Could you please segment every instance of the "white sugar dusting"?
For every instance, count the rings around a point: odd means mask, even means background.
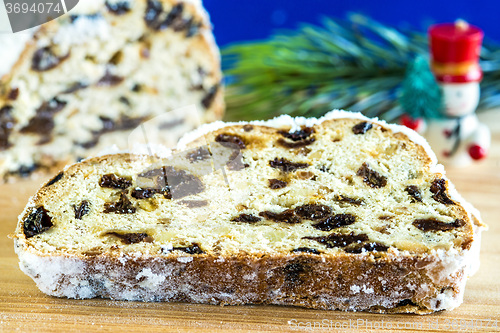
[[[34,28],[29,30],[13,34],[9,33],[0,33],[0,80],[5,74],[9,73],[12,68],[20,57],[28,42],[32,39],[33,35],[37,28]]]
[[[361,289],[360,287],[356,285],[352,285],[350,288],[350,290],[354,293],[359,293]]]
[[[193,261],[193,257],[179,257],[178,256],[177,261],[183,263],[188,263]]]
[[[156,274],[152,272],[153,271],[149,268],[144,268],[136,277],[137,280],[142,280],[139,284],[141,287],[151,289],[155,289],[157,288],[165,281],[166,277],[165,275]],[[144,278],[143,280],[141,279]]]
[[[68,45],[85,43],[92,39],[108,40],[111,36],[110,31],[110,27],[107,21],[103,17],[98,15],[94,16],[87,16],[83,15],[81,16],[77,16],[71,24],[66,24],[61,27],[53,38],[53,42],[57,44]]]

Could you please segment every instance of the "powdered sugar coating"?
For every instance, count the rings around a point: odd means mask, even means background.
[[[0,33],[0,60],[0,79],[6,74],[10,72],[11,68],[15,65],[21,54],[25,48],[27,43],[31,40],[36,29],[36,28],[17,33],[16,34]]]
[[[110,31],[110,27],[107,21],[103,17],[99,16],[95,17],[91,16],[77,16],[71,24],[63,25],[57,32],[52,41],[57,44],[63,45],[82,44],[91,39],[107,40],[111,37]]]
[[[41,256],[24,251],[16,243],[16,251],[19,255],[21,270],[34,279],[41,291],[54,296],[82,299],[102,296],[118,300],[145,301],[173,301],[181,299],[188,302],[215,304],[245,304],[255,302],[264,296],[252,291],[260,275],[265,271],[272,282],[277,267],[284,265],[279,259],[277,263],[263,265],[256,262],[238,262],[233,259],[228,260],[239,267],[243,264],[246,272],[242,278],[249,291],[227,292],[238,286],[239,272],[230,264],[223,269],[224,262],[216,258],[211,265],[221,265],[220,269],[215,268],[210,272],[191,269],[202,263],[199,259],[183,260],[188,257],[181,256],[173,260],[145,255],[123,254],[116,258],[99,258],[92,260],[75,257],[58,256],[54,257]],[[445,309],[450,310],[460,305],[463,300],[463,294],[466,278],[463,273],[464,267],[456,266],[457,270],[447,277],[439,276],[440,280],[425,282],[418,286],[409,282],[387,290],[383,295],[373,290],[378,286],[369,280],[369,272],[365,272],[351,280],[345,288],[350,291],[341,296],[325,292],[313,298],[315,307],[323,309],[339,309],[351,311],[357,311],[374,307],[373,311],[384,312],[376,307],[391,308],[408,297],[409,293],[416,290],[428,308],[437,311]],[[268,287],[268,294],[263,297],[271,304],[310,306],[311,300],[304,298],[298,301],[285,297],[286,281]],[[424,282],[428,274],[435,274],[441,259],[449,261],[444,254],[435,254],[422,259],[433,263],[427,267],[416,269],[414,273],[422,276]],[[204,276],[209,276],[216,281],[223,280],[223,285],[212,289],[202,290]],[[451,281],[459,292],[448,289],[436,294],[432,291],[435,287]],[[392,253],[389,258],[396,267],[404,262],[405,256],[400,253]],[[321,271],[322,275],[336,279],[336,272],[326,268],[333,263],[330,261]],[[393,277],[387,275],[378,279],[379,284],[386,285]],[[434,297],[425,297],[426,293]]]

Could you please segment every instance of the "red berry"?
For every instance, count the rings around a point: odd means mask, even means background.
[[[401,124],[407,127],[416,131],[422,126],[422,119],[418,118],[414,119],[408,115],[407,114],[403,114],[401,117],[400,122],[401,120]]]
[[[482,147],[476,144],[474,144],[470,146],[468,151],[471,158],[475,160],[479,160],[485,158],[487,154],[487,151]]]

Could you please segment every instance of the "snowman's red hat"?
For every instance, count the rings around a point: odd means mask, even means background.
[[[483,34],[482,30],[463,21],[459,21],[452,23],[439,24],[431,26],[429,30],[430,40],[431,64],[431,68],[436,77],[439,82],[455,83],[474,82],[479,82],[482,78],[482,71],[479,65],[479,57]]]

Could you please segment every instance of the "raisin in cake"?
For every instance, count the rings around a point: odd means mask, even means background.
[[[199,113],[200,122],[208,122],[222,118],[223,102],[221,83],[220,57],[212,35],[209,19],[199,0],[86,0],[80,2],[70,13],[46,24],[34,32],[1,37],[0,58],[2,62],[0,68],[0,180],[11,175],[25,176],[35,171],[91,155],[114,143],[126,150],[128,133],[142,122],[171,110],[193,104]],[[194,118],[172,116],[165,118],[159,129],[168,140],[177,138],[195,127]]]
[[[467,278],[472,274],[479,257],[480,230],[484,227],[477,212],[458,195],[424,139],[407,128],[391,125],[348,112],[335,111],[320,119],[280,117],[266,122],[234,123],[216,122],[202,127],[181,140],[177,151],[164,157],[130,154],[116,154],[92,158],[68,167],[40,189],[20,216],[15,237],[15,247],[23,271],[34,279],[40,289],[50,295],[74,298],[106,297],[119,300],[174,301],[232,305],[254,303],[292,305],[321,309],[335,309],[356,311],[425,313],[454,308],[461,303]]]

